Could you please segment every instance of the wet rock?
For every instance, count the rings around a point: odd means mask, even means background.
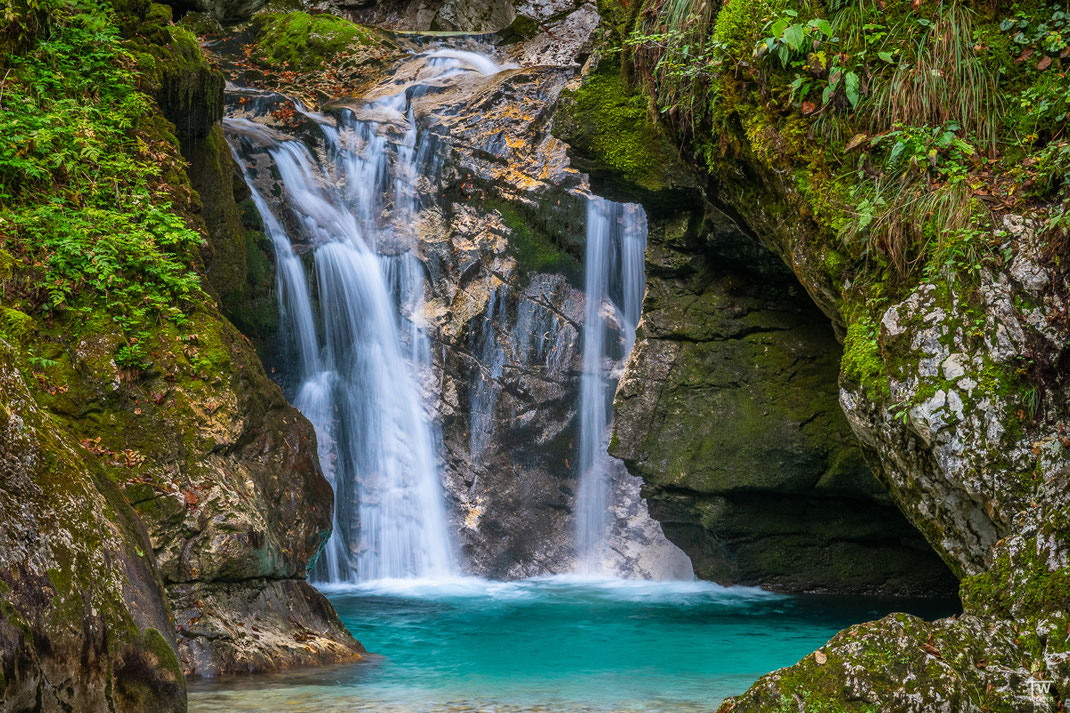
[[[254,579],[235,582],[225,581],[186,583],[173,586],[169,589],[179,636],[179,651],[189,675],[212,676],[256,672],[360,660],[363,648],[349,637],[338,635],[345,629],[327,599],[311,585],[301,579]]]
[[[524,50],[515,46],[498,54],[503,70],[486,75],[471,66],[440,79],[434,61],[446,58],[465,63],[463,40],[450,43],[451,56],[434,54],[435,46],[414,48],[418,55],[385,66],[382,80],[359,99],[326,100],[323,113],[295,112],[284,97],[258,92],[235,92],[230,101],[228,130],[243,146],[251,178],[282,217],[299,253],[315,248],[318,237],[304,233],[302,220],[284,200],[270,148],[291,136],[323,161],[328,159],[317,123],[337,126],[339,114],[377,123],[387,141],[402,141],[409,130],[408,109],[418,130],[419,152],[427,158],[417,182],[417,194],[425,197],[413,219],[428,288],[422,316],[431,342],[432,374],[422,387],[441,424],[446,486],[460,544],[471,572],[500,578],[570,571],[574,563],[573,504],[578,476],[576,469],[580,360],[578,345],[584,306],[581,269],[588,189],[584,176],[570,167],[565,145],[550,133],[554,102],[576,67],[515,68],[507,65]],[[619,554],[621,572],[664,574],[657,561],[667,560],[654,544],[673,551],[647,513],[634,480],[621,468]],[[405,91],[410,107],[401,112],[392,98]],[[649,548],[625,545],[629,537]],[[367,141],[347,133],[345,141]]]
[[[893,614],[878,621],[857,625],[842,631],[820,649],[795,665],[764,676],[744,695],[724,701],[718,713],[763,713],[776,704],[791,710],[873,710],[912,713],[969,710],[1027,710],[1050,711],[1056,709],[1046,684],[1033,676],[1013,628],[1007,622],[993,624],[972,616],[928,622],[906,614]]]

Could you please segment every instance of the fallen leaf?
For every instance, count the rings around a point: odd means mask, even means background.
[[[805,101],[801,103],[801,108],[803,115],[810,115],[816,111],[816,106],[813,102]]]
[[[921,648],[927,653],[937,658],[942,658],[942,654],[940,650],[931,644],[925,642]]]
[[[822,650],[818,650],[814,652],[814,658],[815,662],[819,665],[824,665],[827,661],[827,656]]]
[[[862,144],[868,137],[868,135],[864,133],[856,133],[851,139],[845,147],[845,151],[850,151]]]
[[[1037,66],[1037,70],[1043,71],[1047,69],[1052,63],[1051,57],[1045,55],[1039,62]]]
[[[1022,62],[1026,60],[1033,54],[1034,50],[1033,48],[1028,48],[1023,51],[1016,61],[1018,62]]]

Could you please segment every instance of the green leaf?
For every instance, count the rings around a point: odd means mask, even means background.
[[[799,24],[793,24],[785,29],[783,35],[783,41],[790,47],[792,51],[799,51],[805,38],[805,29],[803,25]]]
[[[889,166],[894,166],[907,147],[908,142],[904,141],[898,141],[893,147],[888,159]]]
[[[816,20],[816,28],[826,36],[828,37],[832,37],[833,33],[832,27],[828,20],[822,19]]]
[[[845,90],[848,100],[851,104],[852,108],[856,108],[859,101],[859,93],[860,81],[858,75],[853,72],[847,72],[845,78]]]
[[[878,57],[882,60],[890,64],[894,64],[894,60],[890,52],[883,51],[878,53]]]

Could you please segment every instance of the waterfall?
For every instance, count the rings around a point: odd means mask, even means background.
[[[576,538],[580,569],[588,573],[601,573],[609,530],[612,493],[612,459],[607,452],[612,416],[612,400],[617,380],[611,376],[613,366],[624,361],[632,349],[645,287],[644,258],[647,229],[645,211],[637,204],[622,204],[592,196],[587,205],[585,268],[586,301],[583,328],[583,362],[580,399],[580,442],[579,465],[581,477],[576,506]],[[609,343],[610,334],[616,337],[616,343]]]
[[[616,379],[632,347],[643,298],[646,219],[641,206],[591,198],[587,202],[586,293],[580,340],[570,326],[581,319],[559,313],[557,290],[574,291],[561,277],[535,276],[528,285],[488,266],[484,285],[461,288],[487,301],[467,316],[465,359],[474,366],[460,392],[468,411],[463,434],[467,448],[441,452],[443,437],[430,414],[441,406],[448,345],[442,344],[443,374],[433,375],[428,315],[440,326],[454,314],[448,285],[428,285],[427,274],[439,274],[442,244],[420,239],[418,229],[433,237],[450,198],[437,187],[458,180],[453,163],[440,178],[438,163],[456,149],[455,137],[441,134],[444,124],[431,107],[456,88],[481,92],[479,78],[505,69],[484,54],[437,47],[414,57],[373,99],[325,115],[293,102],[301,126],[292,136],[278,125],[279,96],[234,88],[233,115],[224,120],[230,142],[275,250],[284,389],[316,429],[319,462],[335,493],[333,531],[312,576],[326,583],[362,583],[381,579],[454,577],[460,570],[447,528],[444,476],[462,509],[471,505],[461,538],[487,536],[478,529],[484,493],[468,503],[460,486],[475,492],[475,481],[458,484],[458,461],[479,468],[501,461],[501,420],[540,435],[536,412],[521,412],[526,387],[504,396],[503,383],[517,379],[517,365],[540,365],[564,401],[573,378],[576,341],[583,343],[578,405],[580,485],[575,502],[576,544],[581,570],[593,573],[664,578],[681,569],[662,565],[671,546],[648,514],[637,483],[607,451]],[[477,141],[502,142],[500,130]],[[551,439],[566,423],[547,429]]]
[[[435,168],[430,142],[421,142],[404,93],[380,100],[374,109],[403,116],[408,128],[398,137],[395,125],[383,126],[345,114],[335,124],[313,114],[327,149],[325,159],[317,160],[305,145],[295,140],[276,141],[250,120],[227,119],[238,164],[248,173],[243,136],[254,135],[269,151],[284,191],[282,202],[312,246],[310,281],[284,227],[285,220],[246,175],[276,253],[282,331],[293,352],[293,374],[300,380],[292,401],[311,421],[317,434],[321,467],[335,489],[334,530],[315,575],[334,584],[392,578],[442,578],[458,571],[449,540],[434,432],[420,391],[420,378],[430,373],[430,346],[422,322],[424,280],[413,223],[418,207],[417,180],[422,171]]]

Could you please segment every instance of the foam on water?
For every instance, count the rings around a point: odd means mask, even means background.
[[[590,601],[601,600],[608,602],[636,602],[640,601],[745,603],[752,600],[771,601],[785,596],[755,587],[727,587],[704,581],[641,580],[576,574],[565,574],[510,581],[489,580],[477,577],[458,577],[438,579],[416,578],[389,578],[354,584],[320,584],[321,590],[332,596],[357,595],[390,596],[435,601],[448,601],[454,599],[521,600],[540,598],[568,599],[578,596]]]

